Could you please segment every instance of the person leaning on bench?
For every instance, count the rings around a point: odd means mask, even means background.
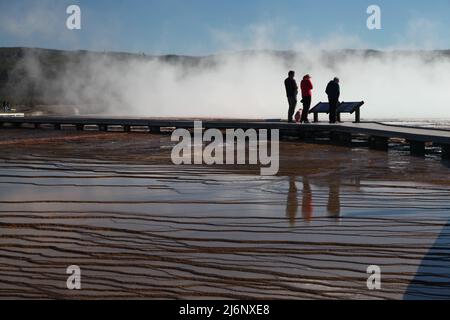
[[[329,82],[327,86],[325,91],[328,96],[329,104],[329,122],[332,123],[336,123],[337,112],[337,108],[339,104],[340,90],[339,82],[339,78],[335,77],[334,79]]]
[[[288,76],[288,78],[284,81],[286,92],[287,97],[289,105],[288,118],[288,122],[291,123],[293,122],[293,118],[295,110],[297,104],[298,86],[294,78],[295,76],[295,72],[293,71],[289,71]]]

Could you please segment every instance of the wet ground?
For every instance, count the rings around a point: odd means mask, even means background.
[[[301,143],[297,141],[282,141],[280,147],[280,174],[274,177],[261,177],[258,168],[245,166],[175,166],[170,163],[171,136],[140,133],[111,133],[15,129],[0,129],[0,298],[324,298],[379,299],[450,298],[450,192],[449,165],[433,157],[412,157],[400,147],[388,153],[356,148]],[[82,270],[82,290],[69,291],[66,286],[66,267],[77,264]],[[378,265],[381,269],[382,290],[367,290],[368,265]]]

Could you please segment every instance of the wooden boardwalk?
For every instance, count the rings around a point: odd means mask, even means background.
[[[201,120],[204,128],[231,129],[280,129],[280,135],[298,136],[300,138],[313,139],[327,135],[333,143],[349,144],[355,136],[363,136],[367,137],[369,148],[381,150],[387,150],[389,145],[389,139],[397,138],[406,140],[410,145],[411,153],[417,155],[425,154],[425,147],[428,143],[442,148],[442,156],[445,160],[450,158],[450,130],[420,128],[390,125],[374,122],[351,123],[347,122],[335,124],[321,123],[305,124],[301,125],[292,123],[288,123],[277,120],[259,120],[237,119],[218,120],[202,119],[162,119],[140,118],[74,116],[69,117],[53,116],[26,116],[24,117],[0,117],[0,126],[11,125],[17,127],[32,126],[36,128],[43,126],[52,126],[59,131],[66,126],[72,126],[79,130],[83,130],[89,126],[95,126],[101,131],[107,131],[112,127],[121,127],[123,131],[129,132],[138,127],[144,127],[153,133],[159,133],[163,129],[183,128],[188,129],[194,128],[194,120]]]

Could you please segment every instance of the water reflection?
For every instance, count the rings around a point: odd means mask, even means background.
[[[423,171],[418,170],[402,179],[384,181],[379,178],[390,177],[381,165],[374,171],[358,169],[366,160],[352,164],[352,171],[346,171],[335,161],[320,165],[313,161],[298,165],[305,173],[298,169],[282,176],[255,178],[249,174],[223,172],[207,167],[192,168],[119,162],[74,160],[31,157],[27,159],[4,160],[0,169],[0,263],[2,267],[0,278],[0,297],[51,298],[73,298],[61,280],[61,268],[79,260],[87,266],[83,292],[77,293],[79,298],[214,298],[243,299],[266,298],[271,299],[320,298],[401,298],[411,280],[415,279],[407,297],[437,297],[436,293],[448,295],[449,228],[441,225],[447,224],[450,190],[447,186],[423,184],[408,180]],[[361,275],[361,265],[383,265],[383,275],[391,279],[389,291],[367,291],[364,281],[352,281]],[[345,214],[347,218],[336,224],[336,219]],[[286,218],[281,212],[286,204]],[[415,277],[420,264],[419,275]]]
[[[312,191],[309,181],[308,177],[304,176],[303,179],[302,201],[302,216],[306,221],[310,221],[313,215]]]
[[[340,200],[340,179],[334,179],[336,180],[330,181],[329,187],[329,191],[327,207],[328,216],[334,218],[339,218],[340,216],[341,209]]]
[[[443,166],[446,166],[444,167],[450,168],[450,160],[443,159],[441,162]]]
[[[289,189],[287,199],[286,211],[286,215],[288,218],[291,226],[294,226],[295,224],[296,217],[298,213],[298,190],[296,184],[296,176],[290,176],[289,179]]]
[[[341,204],[340,199],[341,179],[339,175],[337,175],[327,180],[326,182],[328,189],[328,195],[326,207],[327,217],[332,218],[339,219],[341,214]],[[290,225],[294,227],[299,209],[299,193],[296,182],[298,177],[292,174],[289,178],[289,187],[286,204],[286,215],[289,220]],[[302,182],[303,186],[301,192],[302,201],[301,206],[301,211],[302,219],[308,222],[312,220],[314,215],[313,192],[311,185],[310,178],[307,176],[302,176]],[[324,181],[318,181],[316,184],[322,187]]]

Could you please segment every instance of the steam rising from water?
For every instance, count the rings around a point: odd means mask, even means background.
[[[40,59],[34,55],[26,57],[21,65],[33,79],[39,79],[41,93],[48,98],[57,98],[78,105],[82,113],[92,113],[101,112],[108,115],[135,116],[187,117],[192,116],[211,117],[285,118],[287,106],[283,82],[289,69],[297,71],[297,80],[301,81],[302,74],[311,73],[314,86],[313,106],[317,101],[326,101],[325,88],[331,78],[338,75],[341,79],[342,101],[366,101],[362,116],[366,118],[449,118],[450,96],[450,57],[441,53],[409,52],[380,53],[367,51],[313,51],[300,53],[265,51],[248,51],[231,54],[224,54],[202,58],[171,59],[131,56],[126,57],[106,54],[83,54],[75,59],[73,53],[63,70],[59,70],[56,77],[46,76]]]

